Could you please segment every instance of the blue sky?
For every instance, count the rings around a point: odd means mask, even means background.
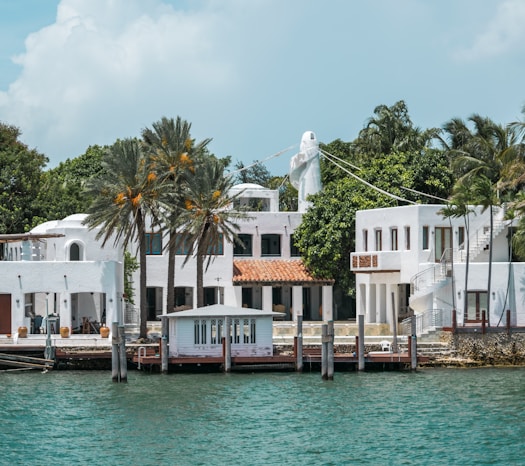
[[[319,141],[353,140],[377,106],[405,100],[414,124],[422,128],[439,127],[453,117],[467,118],[475,112],[501,123],[520,120],[525,99],[525,0],[377,0],[373,1],[333,0],[0,0],[0,121],[20,127],[23,142],[48,156],[51,166],[84,153],[89,145],[110,144],[119,138],[140,136],[140,130],[164,116],[180,116],[192,123],[192,134],[196,139],[213,138],[210,148],[217,156],[231,155],[234,161],[264,160],[287,148],[288,152],[265,163],[273,174],[284,175],[305,130],[314,130]]]

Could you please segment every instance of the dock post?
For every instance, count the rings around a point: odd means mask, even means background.
[[[297,314],[297,325],[296,348],[296,370],[301,373],[303,369],[303,327],[302,329],[303,318],[302,314]]]
[[[452,333],[455,334],[457,333],[457,313],[456,309],[453,309],[452,312]]]
[[[114,321],[111,325],[112,339],[112,382],[119,382],[120,380],[119,360],[118,343],[118,323]]]
[[[364,351],[365,353],[364,336],[364,314],[360,314],[358,317],[358,346],[359,344],[358,353],[358,371],[364,371],[365,367],[365,358]]]
[[[411,363],[411,370],[417,370],[417,347],[416,324],[416,316],[412,316],[411,321],[411,328],[410,343],[409,347],[410,351]]]
[[[161,333],[161,374],[168,374],[168,344],[169,338],[168,333],[169,335],[168,328],[168,318],[165,316],[161,316],[162,324]]]
[[[334,324],[333,320],[329,320],[327,324],[328,341],[327,344],[327,380],[333,380],[334,376]]]
[[[397,328],[398,322],[396,312],[395,299],[395,295],[392,291],[391,295],[392,301],[392,322],[393,336],[392,349],[393,353],[398,353],[398,341]]]
[[[486,332],[486,311],[484,310],[482,310],[482,334],[484,335]]]
[[[127,382],[127,358],[126,349],[125,328],[123,325],[118,325],[118,333],[120,364],[119,363],[120,371],[120,382]]]
[[[231,373],[231,336],[232,338],[231,331],[231,317],[224,317],[224,336],[225,340],[224,349],[224,372]]]
[[[507,335],[510,335],[511,333],[511,313],[510,309],[507,309],[506,312],[506,323]]]
[[[321,349],[321,375],[323,380],[326,380],[328,377],[327,369],[328,363],[328,326],[325,322],[322,325]]]

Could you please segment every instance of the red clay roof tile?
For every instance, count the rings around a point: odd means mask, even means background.
[[[301,284],[305,283],[318,284],[333,284],[333,280],[328,279],[316,278],[305,267],[301,259],[243,259],[234,261],[233,285],[237,285],[250,283],[269,284]]]

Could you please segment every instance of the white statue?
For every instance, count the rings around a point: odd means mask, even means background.
[[[320,174],[320,158],[319,145],[314,132],[310,131],[306,131],[301,138],[300,148],[300,152],[292,157],[290,164],[290,182],[298,191],[298,212],[305,212],[310,205],[306,200],[307,196],[318,192],[322,189]]]

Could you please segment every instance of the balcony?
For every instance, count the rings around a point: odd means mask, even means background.
[[[400,251],[376,251],[374,252],[357,252],[351,253],[351,270],[356,273],[365,272],[384,272],[399,271],[401,267],[401,255]]]

